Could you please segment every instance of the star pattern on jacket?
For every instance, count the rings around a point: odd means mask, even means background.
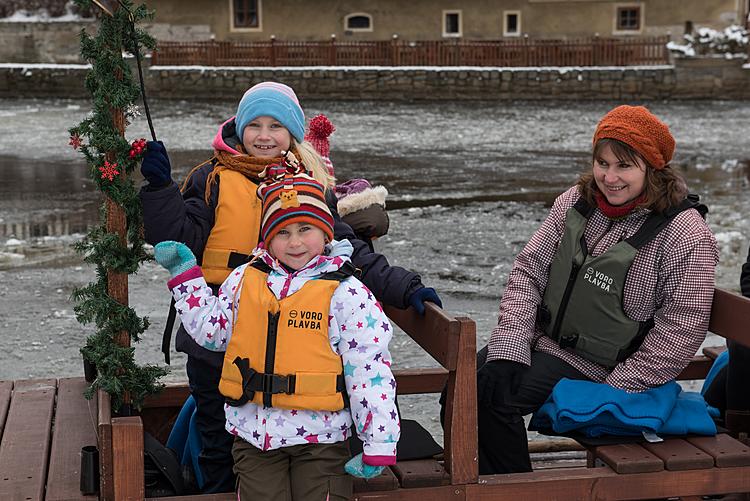
[[[335,443],[348,438],[350,428],[354,423],[362,441],[365,455],[395,458],[396,449],[394,438],[399,436],[400,426],[394,400],[396,384],[390,369],[388,345],[392,335],[390,323],[369,289],[355,278],[349,277],[341,282],[333,295],[328,316],[328,333],[331,349],[342,357],[343,372],[351,408],[323,413],[299,409],[264,408],[251,402],[239,407],[225,406],[227,421],[226,429],[262,450],[306,443]],[[241,313],[242,280],[246,264],[233,271],[214,297],[202,276],[194,273],[182,283],[176,277],[171,281],[177,308],[182,310],[181,318],[188,332],[199,345],[214,351],[225,351],[231,340],[233,322]],[[335,254],[339,248],[352,248],[348,242],[335,242],[331,247],[333,255],[318,257],[302,268],[290,274],[265,251],[258,252],[256,256],[272,268],[267,279],[269,290],[279,299],[295,293],[308,281],[339,268],[348,261],[348,256]]]

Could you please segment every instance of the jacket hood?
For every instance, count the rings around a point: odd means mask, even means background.
[[[241,142],[236,133],[235,117],[233,115],[220,126],[212,142],[212,146],[215,150],[224,151],[234,155],[238,155],[242,154],[236,149]]]
[[[359,192],[346,195],[338,199],[337,206],[339,214],[342,217],[346,215],[366,208],[376,204],[385,208],[388,191],[384,186],[379,185],[374,187],[365,189]]]
[[[324,254],[315,258],[295,272],[290,274],[281,264],[278,260],[269,254],[267,250],[260,244],[252,254],[272,268],[274,274],[283,276],[292,275],[299,277],[315,278],[321,275],[339,270],[350,259],[353,252],[353,245],[347,240],[338,241],[334,240],[325,246]]]

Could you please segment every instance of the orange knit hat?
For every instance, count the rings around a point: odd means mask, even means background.
[[[674,152],[675,141],[667,125],[661,121],[646,108],[642,106],[635,106],[621,105],[608,112],[601,120],[596,129],[593,139],[594,146],[600,139],[609,138],[619,140],[634,149],[652,167],[657,170],[663,169],[671,160]]]

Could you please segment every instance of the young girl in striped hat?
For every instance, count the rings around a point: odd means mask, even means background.
[[[385,465],[395,464],[400,427],[395,401],[395,384],[388,345],[392,332],[391,325],[368,288],[352,275],[354,268],[350,260],[352,246],[347,240],[333,241],[333,218],[324,198],[323,186],[306,172],[288,173],[261,184],[257,192],[262,204],[261,242],[255,251],[253,261],[232,271],[215,296],[187,246],[176,242],[162,242],[156,246],[155,259],[171,273],[169,285],[187,332],[201,347],[223,355],[223,369],[219,389],[226,398],[226,428],[234,437],[233,452],[239,499],[349,499],[352,494],[352,475],[367,478],[379,475]],[[352,424],[364,445],[362,453],[351,459],[347,442]]]

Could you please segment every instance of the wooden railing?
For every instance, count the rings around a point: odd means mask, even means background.
[[[481,41],[451,40],[425,41],[407,41],[396,39],[389,41],[353,41],[341,42],[333,38],[329,41],[305,42],[271,40],[255,42],[206,41],[200,42],[159,42],[151,61],[155,65],[256,66],[264,67],[287,66],[549,66],[615,66],[668,64],[667,36],[642,38],[602,38],[598,37],[564,40],[522,38],[507,40]]]
[[[446,387],[446,407],[444,429],[444,467],[449,485],[457,487],[478,482],[476,378],[476,328],[474,320],[464,317],[451,318],[441,308],[427,302],[425,314],[421,317],[411,308],[403,310],[385,306],[385,311],[391,320],[437,361],[440,367],[394,371],[399,394],[438,393]],[[100,461],[100,497],[101,501],[137,500],[144,499],[143,430],[164,442],[189,392],[187,384],[169,384],[160,394],[146,398],[139,416],[127,417],[112,417],[109,395],[99,390],[98,442]],[[208,496],[180,497],[184,500],[229,501],[236,499],[236,494],[225,493]],[[359,492],[357,498],[362,499],[381,499],[381,492]],[[455,488],[444,489],[453,500]],[[394,495],[393,499],[409,499]]]

